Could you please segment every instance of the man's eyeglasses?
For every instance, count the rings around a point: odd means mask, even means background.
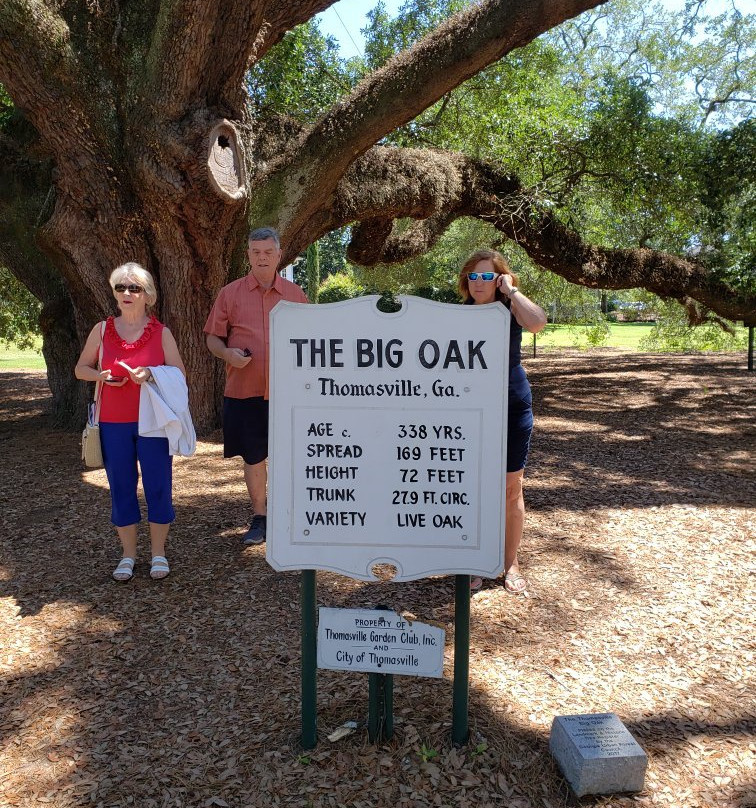
[[[140,294],[144,292],[144,288],[142,286],[134,284],[124,285],[126,284],[115,284],[114,289],[116,293],[123,293],[127,291],[133,294]]]
[[[468,279],[471,281],[481,280],[487,282],[493,281],[496,276],[496,272],[468,272]]]

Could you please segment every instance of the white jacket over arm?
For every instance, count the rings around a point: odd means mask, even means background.
[[[188,390],[185,379],[179,368],[166,365],[150,367],[152,380],[141,385],[139,412],[139,435],[147,437],[166,437],[169,442],[169,455],[192,456],[196,449],[196,435],[189,410],[188,397]]]

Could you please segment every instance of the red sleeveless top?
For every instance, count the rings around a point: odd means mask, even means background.
[[[122,359],[130,368],[164,365],[165,359],[162,344],[162,333],[164,326],[152,315],[145,327],[142,335],[135,343],[127,343],[117,333],[113,317],[107,318],[103,342],[102,369],[108,369],[114,377],[127,376],[128,380],[122,387],[114,387],[107,384],[102,385],[102,401],[99,421],[109,423],[120,423],[137,422],[139,418],[139,407],[140,387],[129,378],[126,370],[116,363]]]

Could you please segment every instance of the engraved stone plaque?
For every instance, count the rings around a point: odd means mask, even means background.
[[[607,794],[625,792],[635,792],[643,790],[647,759],[646,754],[616,715],[611,713],[557,716],[552,723],[550,741],[550,751],[577,797],[589,794]]]

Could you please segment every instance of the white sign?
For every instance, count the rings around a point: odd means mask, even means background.
[[[415,621],[410,622],[396,612],[384,610],[344,609],[320,607],[317,644],[317,660],[319,668],[337,670],[399,674],[440,678],[442,674],[445,633],[443,629]]]
[[[396,581],[450,573],[496,576],[503,569],[503,549],[509,324],[510,313],[499,303],[482,306],[447,305],[414,297],[401,297],[401,311],[387,315],[376,308],[376,296],[313,307],[281,301],[271,313],[269,482],[267,560],[277,570],[326,568],[362,580],[374,580],[373,565],[390,564],[397,568]]]

